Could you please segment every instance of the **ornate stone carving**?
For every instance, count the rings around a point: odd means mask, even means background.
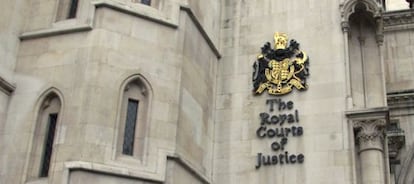
[[[357,144],[358,144],[360,149],[359,152],[363,152],[362,151],[375,149],[376,150],[383,151],[383,143],[386,123],[386,119],[365,119],[361,120],[355,120],[353,126],[355,132]]]
[[[351,14],[355,13],[356,9],[355,9],[357,4],[363,4],[365,7],[366,11],[372,13],[373,17],[376,18],[380,18],[382,13],[382,2],[380,2],[372,0],[348,0],[346,1],[340,5],[341,11],[341,16],[343,20],[344,21],[348,21]]]
[[[391,109],[404,108],[409,108],[414,107],[414,90],[412,91],[408,91],[389,93],[387,95],[387,99],[388,105]]]
[[[348,21],[345,21],[341,22],[342,31],[345,32],[349,32],[349,30],[350,26]]]
[[[401,148],[404,146],[405,142],[405,134],[403,130],[398,127],[391,126],[387,128],[388,149],[390,163],[393,164],[400,164],[400,161],[397,156],[398,156],[399,153]]]
[[[376,0],[348,0],[346,1],[340,5],[341,11],[341,23],[342,31],[344,32],[348,32],[349,28],[349,22],[348,22],[351,15],[357,13],[361,11],[367,12],[372,15],[371,19],[375,20],[376,34],[376,40],[378,44],[378,45],[382,45],[384,40],[383,37],[384,37],[383,32],[384,27],[383,24],[383,6],[382,1]]]
[[[404,10],[389,12],[387,12],[383,14],[384,27],[384,31],[393,31],[410,29],[414,29],[414,9],[406,9],[408,10]]]

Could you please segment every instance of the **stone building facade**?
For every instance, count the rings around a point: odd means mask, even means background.
[[[0,9],[0,184],[66,184],[101,183],[107,184],[130,183],[206,184],[273,183],[306,184],[408,184],[414,182],[414,12],[404,0],[208,0],[5,0]],[[259,55],[268,41],[273,49],[279,41],[274,39],[274,32],[286,33],[289,39],[295,39],[308,58],[306,85],[307,91],[294,88],[290,94],[275,96],[266,92],[254,95],[252,77],[254,63],[264,58]],[[297,58],[305,60],[301,53]]]

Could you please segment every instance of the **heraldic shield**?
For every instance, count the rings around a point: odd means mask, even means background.
[[[253,93],[258,95],[266,91],[271,95],[282,95],[290,93],[295,88],[300,91],[308,89],[308,85],[306,83],[306,79],[309,75],[308,65],[309,67],[309,60],[305,52],[299,50],[299,43],[291,39],[288,46],[288,36],[284,33],[275,32],[274,37],[274,49],[271,48],[271,45],[268,41],[261,49],[261,54],[257,58],[253,66],[254,70],[253,75]]]

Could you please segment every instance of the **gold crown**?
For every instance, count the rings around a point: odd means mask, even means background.
[[[287,43],[288,39],[287,34],[278,32],[275,32],[274,36],[275,48],[276,49],[285,49],[287,47]]]

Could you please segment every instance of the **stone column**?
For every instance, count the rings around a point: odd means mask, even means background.
[[[350,29],[348,21],[343,21],[341,24],[343,33],[344,43],[345,69],[346,81],[346,99],[347,109],[351,109],[353,106],[351,90],[351,77],[350,70],[349,51],[349,29]]]
[[[385,184],[385,173],[384,144],[384,140],[386,121],[385,119],[365,119],[363,120],[354,120],[353,129],[354,127],[356,138],[356,142],[359,146],[358,155],[359,153],[360,163],[362,184]]]

